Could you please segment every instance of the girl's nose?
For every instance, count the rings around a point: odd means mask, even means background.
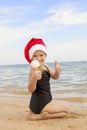
[[[37,58],[38,61],[41,61],[41,57],[39,55]]]

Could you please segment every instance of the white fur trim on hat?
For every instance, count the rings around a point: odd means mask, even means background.
[[[37,45],[32,46],[29,51],[29,56],[31,60],[32,58],[32,57],[35,51],[40,50],[41,50],[47,54],[47,50],[45,46],[40,44],[35,44]]]

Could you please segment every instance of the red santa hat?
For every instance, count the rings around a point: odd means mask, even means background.
[[[27,44],[24,49],[24,54],[26,59],[30,64],[31,62],[31,60],[35,51],[40,50],[47,54],[47,49],[45,44],[42,39],[38,38],[32,38]]]

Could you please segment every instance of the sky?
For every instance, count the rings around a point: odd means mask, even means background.
[[[45,43],[47,46],[48,52],[46,62],[54,62],[56,59],[58,62],[77,61],[87,61],[87,0],[23,0],[0,0],[0,65],[15,64],[27,64],[27,62],[24,56],[24,48],[27,43],[30,39],[34,37],[37,38],[42,38]]]

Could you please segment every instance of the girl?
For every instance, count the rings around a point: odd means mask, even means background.
[[[54,66],[55,66],[55,70],[52,70],[46,63],[45,65],[45,61],[47,54],[47,49],[45,44],[42,39],[38,38],[32,38],[27,44],[25,47],[24,52],[25,57],[28,62],[30,63],[34,60],[40,61],[39,62],[41,67],[37,68],[32,67],[30,70],[29,78],[28,89],[31,93],[32,93],[29,106],[30,110],[30,112],[29,119],[32,120],[49,119],[55,118],[64,117],[67,115],[68,111],[67,107],[63,104],[56,101],[53,101],[52,98],[50,86],[50,78],[52,77],[54,79],[58,79],[60,75],[60,71],[61,71],[60,67],[57,62],[58,61],[55,61]]]

